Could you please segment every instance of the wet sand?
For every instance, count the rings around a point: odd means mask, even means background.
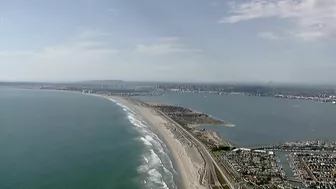
[[[145,107],[132,101],[130,101],[120,97],[115,97],[105,96],[117,101],[134,110],[149,123],[155,133],[156,132],[159,136],[161,136],[170,151],[177,170],[179,175],[179,180],[181,183],[181,187],[187,189],[191,188],[196,189],[201,189],[206,188],[202,183],[202,176],[204,169],[204,162],[201,156],[196,148],[185,138],[176,130],[174,125],[164,118],[156,113],[153,109],[149,107]]]

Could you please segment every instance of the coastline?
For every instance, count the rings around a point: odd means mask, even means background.
[[[121,103],[135,111],[137,114],[138,112],[141,117],[145,118],[148,123],[151,123],[147,126],[151,127],[151,130],[155,131],[156,134],[160,136],[160,139],[162,139],[169,149],[169,154],[174,163],[174,169],[175,167],[179,174],[177,176],[181,177],[180,181],[181,179],[183,187],[184,188],[188,188],[191,186],[187,184],[186,185],[186,180],[188,180],[188,178],[183,177],[185,172],[185,171],[179,163],[175,160],[179,158],[179,156],[175,157],[175,154],[176,146],[172,145],[172,142],[167,141],[164,137],[166,136],[161,134],[161,133],[162,132],[157,129],[157,127],[161,127],[164,128],[173,135],[172,137],[180,143],[185,150],[185,152],[187,152],[185,143],[177,139],[176,135],[170,130],[168,128],[166,124],[168,124],[164,117],[156,114],[151,107],[147,108],[143,107],[137,103],[132,101],[133,100],[122,97],[108,96],[96,94],[85,94],[83,95],[96,96],[102,98],[108,99],[112,99]],[[153,116],[158,116],[166,122],[162,123],[157,121],[155,117],[153,120]],[[76,93],[78,92],[68,91],[60,91],[63,92]],[[187,153],[187,155],[190,159],[194,158]],[[57,90],[51,90],[49,91],[56,92],[60,92]],[[180,182],[178,183],[179,188],[182,187]],[[147,109],[145,112],[143,108]],[[152,115],[147,115],[147,114],[151,114]],[[147,110],[149,111],[151,112],[147,112]],[[192,161],[194,164],[193,160]],[[192,181],[187,181],[190,182]]]
[[[187,126],[191,128],[195,128],[201,126],[210,126],[229,127],[235,127],[235,125],[231,123],[225,121],[221,119],[215,117],[211,115],[204,112],[201,112],[194,109],[188,108],[184,108],[184,110],[185,110],[189,113],[202,115],[203,117],[205,114],[206,118],[202,118],[198,120],[195,121],[199,123],[187,123]],[[164,103],[160,102],[159,104],[158,102],[144,101],[146,103],[152,106],[164,106],[176,108],[181,108],[183,109],[183,107],[182,107],[178,105],[171,105]],[[183,110],[175,110],[176,112],[173,113],[183,113]],[[162,110],[163,112],[166,110]],[[168,112],[171,113],[173,112]],[[205,120],[205,124],[204,122]]]
[[[227,124],[193,124],[189,125],[189,127],[194,128],[205,126],[205,127],[208,126],[224,127],[231,127],[229,128],[235,127],[235,125],[230,123],[225,123]]]
[[[143,118],[148,122],[153,131],[161,137],[165,143],[172,157],[176,169],[178,173],[180,188],[187,188],[202,189],[206,187],[200,183],[201,179],[201,175],[205,165],[203,160],[197,149],[182,137],[177,135],[177,133],[173,133],[174,129],[170,127],[169,121],[161,116],[156,114],[152,108],[146,107],[140,106],[140,105],[125,99],[121,97],[111,96],[95,95],[100,96],[105,98],[114,100],[134,110]]]
[[[52,92],[66,92],[98,97],[107,99],[112,101],[118,105],[119,103],[132,110],[141,118],[147,122],[149,127],[152,132],[159,136],[168,149],[168,152],[173,163],[173,168],[178,175],[174,175],[174,180],[177,181],[178,188],[182,188],[205,189],[210,184],[208,178],[208,164],[199,150],[192,141],[182,134],[176,127],[174,123],[151,107],[143,106],[137,102],[127,98],[118,96],[109,96],[101,94],[83,93],[75,91],[53,90],[45,90]],[[166,183],[163,182],[163,188],[167,187]]]

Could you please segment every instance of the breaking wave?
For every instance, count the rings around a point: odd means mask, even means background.
[[[177,187],[174,181],[174,176],[176,173],[171,160],[167,153],[166,154],[167,149],[166,145],[160,139],[156,134],[152,132],[148,126],[148,123],[138,115],[137,115],[135,111],[128,107],[113,99],[109,99],[122,108],[124,112],[126,112],[127,118],[134,127],[140,134],[142,136],[138,139],[144,144],[145,148],[142,157],[142,165],[138,166],[138,171],[142,176],[143,174],[145,179],[142,183],[145,188],[154,188],[167,189],[171,188],[175,189]]]

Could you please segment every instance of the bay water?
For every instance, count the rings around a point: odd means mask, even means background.
[[[239,146],[252,147],[263,145],[277,144],[288,141],[313,140],[320,139],[336,141],[336,105],[329,103],[323,103],[315,101],[288,99],[280,99],[268,97],[255,97],[239,95],[196,94],[192,93],[180,94],[173,93],[161,96],[153,96],[137,97],[143,100],[153,101],[166,103],[188,107],[198,111],[207,113],[215,117],[231,123],[235,125],[234,127],[212,126],[202,126],[205,128],[216,131],[221,135],[224,140],[227,140]]]
[[[288,99],[279,99],[268,97],[255,97],[239,95],[196,94],[192,93],[187,93],[181,94],[175,93],[171,93],[161,96],[150,96],[136,97],[146,101],[151,101],[165,103],[187,107],[202,112],[207,113],[215,117],[231,123],[235,126],[234,127],[216,126],[199,126],[202,128],[213,130],[218,132],[224,140],[229,141],[239,147],[256,147],[264,145],[278,144],[288,141],[313,140],[319,139],[332,141],[336,141],[336,105],[329,103],[323,103],[315,101]],[[286,159],[286,152],[277,152],[276,154],[280,160],[280,164],[289,177],[293,177],[293,173]]]

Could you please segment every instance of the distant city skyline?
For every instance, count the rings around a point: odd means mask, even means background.
[[[144,0],[49,0],[43,1],[5,0],[0,2],[0,81],[17,81],[60,82],[96,80],[155,81],[177,82],[256,83],[266,83],[271,81],[275,83],[330,84],[336,83],[336,56],[334,52],[336,48],[336,0],[238,0],[234,1],[216,0],[174,0],[166,1]]]

